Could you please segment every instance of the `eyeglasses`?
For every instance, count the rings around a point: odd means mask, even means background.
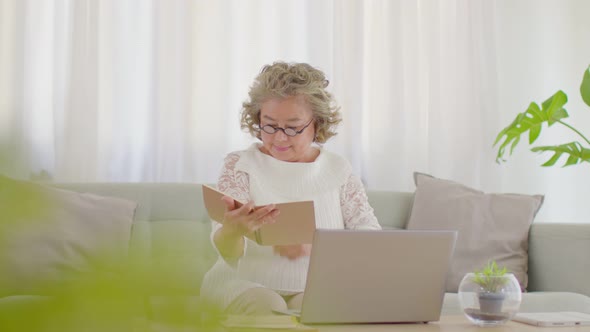
[[[293,128],[290,127],[286,128],[277,127],[270,125],[266,125],[261,127],[261,128],[265,133],[269,134],[273,134],[280,130],[281,131],[286,135],[290,137],[292,137],[296,136],[300,134],[312,123],[313,119],[313,117],[303,128],[298,131]]]

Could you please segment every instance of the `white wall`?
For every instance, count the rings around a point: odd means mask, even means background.
[[[519,112],[525,111],[531,101],[541,103],[559,89],[568,94],[569,100],[565,107],[571,116],[566,121],[590,138],[590,109],[582,101],[578,90],[584,70],[590,63],[590,1],[580,0],[497,0],[497,34],[499,97],[498,103],[502,126],[508,125]],[[536,220],[562,222],[590,222],[590,164],[586,163],[574,166],[545,168],[538,166],[550,158],[550,154],[538,155],[529,151],[528,141],[523,137],[513,156],[502,167],[502,188],[503,192],[537,193],[546,194],[545,202]],[[534,145],[551,145],[567,143],[577,138],[568,130],[555,127],[544,128],[541,136]],[[563,165],[566,158],[562,157],[558,165]]]

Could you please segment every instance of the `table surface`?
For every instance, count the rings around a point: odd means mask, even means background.
[[[590,331],[590,326],[564,327],[539,327],[512,321],[506,323],[495,327],[480,327],[473,324],[465,317],[461,315],[453,316],[448,316],[442,315],[440,321],[424,324],[384,324],[354,325],[314,326],[321,332],[357,332],[406,331],[414,332],[423,331],[463,332],[475,331],[482,332],[499,332],[516,331],[520,332],[535,331],[551,332],[555,331],[559,332],[580,331]]]
[[[517,322],[511,321],[496,327],[480,327],[473,324],[463,315],[442,315],[440,321],[433,322],[426,324],[362,324],[356,325],[352,324],[348,325],[315,325],[311,327],[316,329],[311,331],[328,332],[384,332],[407,331],[412,332],[431,331],[454,332],[469,332],[473,331],[482,332],[525,332],[529,331],[546,332],[560,332],[581,331],[590,332],[590,326],[564,327],[537,327],[530,325]],[[192,332],[197,331],[201,332],[205,331],[210,332],[226,332],[229,330],[224,328],[207,329],[197,328],[194,326],[172,326],[163,324],[147,324],[151,327],[147,329],[139,329],[136,331],[163,332]],[[249,331],[274,332],[279,330],[273,329],[245,329],[241,331]],[[231,331],[239,331],[242,329],[231,329]],[[284,331],[298,331],[296,330],[281,330]]]

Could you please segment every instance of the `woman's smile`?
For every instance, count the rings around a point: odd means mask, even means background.
[[[280,152],[284,152],[290,149],[289,148],[288,146],[284,147],[273,145],[275,146],[273,146],[276,151]]]

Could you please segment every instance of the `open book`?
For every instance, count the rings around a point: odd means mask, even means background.
[[[300,201],[296,202],[280,203],[274,205],[280,212],[275,223],[264,225],[252,234],[247,235],[249,238],[261,245],[279,245],[302,244],[312,243],[313,237],[316,227],[313,201]],[[208,185],[202,185],[204,203],[210,218],[222,224],[226,208],[225,203],[220,199],[224,196],[230,196]],[[234,198],[239,207],[245,203]]]

